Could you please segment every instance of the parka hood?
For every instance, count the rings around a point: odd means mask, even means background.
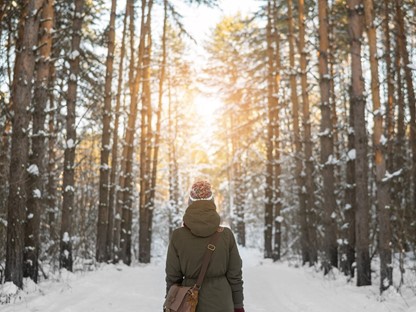
[[[200,200],[191,203],[188,207],[184,215],[183,219],[184,223],[190,230],[194,235],[201,237],[207,237],[211,235],[216,231],[220,224],[220,217],[216,210],[216,206],[214,202],[210,200]]]

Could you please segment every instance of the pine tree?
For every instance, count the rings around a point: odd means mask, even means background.
[[[384,179],[386,172],[385,151],[381,139],[383,132],[383,116],[381,112],[381,105],[379,85],[379,76],[377,54],[377,46],[376,29],[374,23],[374,12],[372,0],[365,0],[364,5],[367,35],[368,35],[371,75],[371,87],[373,103],[374,123],[373,145],[376,170],[376,195],[378,208],[379,236],[380,270],[380,291],[386,290],[392,283],[392,256],[390,244],[391,244],[390,207],[390,202],[388,184]]]
[[[39,25],[41,16],[41,11],[44,0],[28,0],[22,8],[19,24],[20,31],[18,35],[11,100],[13,104],[12,108],[14,115],[12,121],[12,133],[9,183],[8,210],[7,244],[5,280],[10,281],[20,288],[23,286],[23,273],[24,229],[26,218],[26,206],[27,196],[26,187],[28,155],[28,135],[29,117],[28,110],[32,95],[32,82],[35,65],[35,59],[37,51]]]
[[[398,46],[402,60],[402,67],[404,72],[407,92],[407,98],[410,115],[410,124],[409,122],[410,133],[409,140],[412,153],[412,164],[410,170],[410,175],[413,181],[413,198],[409,200],[414,202],[410,212],[406,214],[412,220],[416,215],[416,191],[414,191],[416,188],[416,100],[414,88],[414,81],[412,71],[410,67],[411,62],[407,48],[407,38],[405,28],[405,23],[402,9],[403,7],[403,0],[395,0],[398,43]],[[414,232],[414,226],[410,226],[409,231],[410,233]],[[412,240],[416,240],[415,235]],[[402,69],[398,68],[399,72]]]
[[[326,274],[333,267],[338,267],[337,232],[335,220],[335,211],[336,205],[334,185],[334,163],[333,132],[330,101],[330,76],[328,63],[329,45],[328,18],[328,5],[327,0],[319,0],[318,4],[319,8],[319,74],[320,80],[319,80],[321,100],[320,106],[321,110],[321,126],[320,130],[321,154],[321,162],[323,182],[323,200],[324,208],[322,220],[325,232],[323,245],[324,253],[323,265]]]
[[[116,98],[115,117],[113,133],[113,138],[111,156],[112,161],[111,164],[110,189],[109,194],[109,215],[108,226],[107,243],[111,245],[111,259],[116,261],[118,257],[117,253],[120,246],[121,222],[121,212],[122,214],[121,206],[116,201],[117,194],[116,189],[117,166],[118,162],[119,137],[118,133],[119,129],[119,123],[121,111],[121,96],[123,84],[124,62],[126,51],[127,22],[131,12],[130,0],[126,0],[126,7],[123,22],[123,28],[121,45],[120,50],[120,61],[118,71],[117,93]],[[122,175],[119,178],[121,183],[124,179]]]
[[[37,282],[38,276],[38,266],[40,247],[40,230],[41,216],[45,211],[44,191],[45,157],[45,149],[46,151],[45,138],[46,134],[45,129],[45,110],[48,99],[49,72],[50,66],[49,62],[51,54],[52,42],[52,30],[54,14],[54,0],[45,0],[42,10],[41,21],[41,28],[39,42],[39,57],[36,64],[36,77],[33,100],[34,104],[32,139],[32,151],[29,157],[29,168],[32,168],[29,175],[28,184],[27,218],[25,232],[24,273],[24,277],[29,277],[35,282]]]
[[[274,123],[277,110],[275,91],[275,80],[274,82],[275,68],[274,60],[275,54],[273,44],[273,40],[272,31],[273,27],[272,22],[274,19],[271,1],[268,1],[267,8],[267,24],[266,28],[267,36],[267,55],[268,59],[267,96],[268,109],[267,140],[268,142],[266,156],[267,154],[266,171],[265,208],[264,249],[264,258],[272,258],[273,254],[273,219],[274,214],[273,207],[274,179],[275,179],[274,170],[274,161],[275,163],[274,154]]]
[[[101,148],[100,181],[100,197],[97,230],[97,244],[96,257],[99,262],[107,261],[109,250],[107,241],[109,213],[109,197],[110,179],[109,175],[110,167],[108,166],[111,147],[110,146],[111,128],[110,130],[111,116],[112,88],[113,72],[113,67],[115,44],[115,30],[116,0],[112,0],[110,19],[110,23],[108,35],[108,50],[106,64],[106,71],[104,97],[103,116],[103,124]]]
[[[303,137],[304,143],[303,147],[304,157],[304,182],[301,184],[305,186],[305,205],[300,208],[305,208],[301,213],[301,242],[303,265],[307,262],[312,266],[317,260],[316,234],[314,229],[315,201],[315,189],[313,177],[314,170],[313,157],[313,144],[311,134],[311,117],[309,99],[309,87],[307,73],[308,53],[306,49],[305,39],[305,7],[304,0],[299,0],[299,15],[298,19],[299,29],[299,41],[298,45],[300,57],[301,89],[302,91],[302,105],[303,111],[302,115]]]
[[[299,114],[301,111],[299,107],[297,75],[298,73],[295,64],[295,58],[296,54],[295,49],[295,28],[293,12],[293,0],[287,0],[288,15],[287,19],[288,23],[288,35],[289,53],[289,70],[290,98],[292,119],[291,122],[293,138],[294,152],[294,162],[295,164],[294,177],[296,184],[297,195],[300,212],[306,212],[306,197],[304,191],[303,178],[302,180],[303,165],[302,160],[303,160],[301,136],[299,122],[300,119]]]
[[[368,168],[367,145],[367,140],[365,116],[365,105],[364,88],[361,57],[361,50],[364,21],[363,20],[363,4],[361,0],[348,0],[349,24],[349,28],[351,47],[351,104],[353,108],[354,118],[354,130],[356,157],[355,166],[355,172],[356,196],[355,200],[356,204],[355,220],[356,224],[356,240],[357,286],[371,285],[371,276],[369,246],[369,210],[368,187]]]
[[[66,98],[67,113],[66,118],[66,143],[64,161],[63,182],[62,186],[63,190],[62,213],[60,237],[60,267],[72,271],[73,262],[72,249],[72,213],[75,203],[75,152],[77,139],[75,122],[76,114],[77,93],[78,85],[78,77],[80,70],[79,66],[80,58],[80,50],[82,19],[84,6],[84,0],[76,0],[75,4],[72,25],[71,51],[68,57],[70,66],[69,75],[68,88]]]

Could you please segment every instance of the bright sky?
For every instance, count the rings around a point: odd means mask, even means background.
[[[180,12],[183,16],[186,29],[200,44],[209,34],[210,29],[214,28],[216,23],[218,23],[222,16],[233,15],[240,11],[243,15],[255,11],[260,6],[260,2],[255,0],[219,0],[219,7],[212,8],[208,8],[205,6],[198,6],[194,5],[190,6],[183,4],[183,1],[175,0],[174,3],[178,3],[178,8],[180,8]]]
[[[203,95],[197,95],[195,98],[194,102],[196,110],[197,113],[202,117],[206,117],[211,126],[214,121],[213,119],[216,111],[222,104],[221,101],[216,98],[211,97],[207,97]]]
[[[244,15],[257,10],[261,3],[257,0],[218,0],[219,7],[209,8],[205,6],[190,5],[186,5],[180,0],[172,1],[182,15],[185,28],[196,41],[198,45],[192,45],[192,55],[196,62],[201,64],[204,63],[197,60],[204,57],[203,43],[208,39],[211,31],[223,16],[234,15],[239,12]],[[197,112],[203,119],[206,123],[206,130],[210,133],[215,122],[215,113],[222,104],[218,98],[205,96],[201,94],[196,96],[194,104]]]

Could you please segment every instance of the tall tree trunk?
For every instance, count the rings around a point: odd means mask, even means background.
[[[2,111],[0,119],[0,181],[3,181],[0,185],[0,218],[3,222],[7,219],[7,200],[9,188],[9,180],[10,158],[11,119],[5,113],[9,108],[4,101],[0,101],[0,111]],[[6,223],[0,222],[0,235],[1,239],[0,256],[3,260],[5,258],[6,248],[7,227]]]
[[[361,55],[361,46],[363,31],[363,5],[362,0],[348,0],[349,22],[349,30],[351,46],[351,84],[352,88],[351,97],[351,102],[354,112],[354,127],[356,158],[355,166],[356,196],[356,213],[355,218],[356,224],[357,286],[371,285],[371,274],[369,248],[369,220],[368,177],[367,136],[366,133],[365,110],[364,83],[362,72]]]
[[[0,150],[0,180],[4,182],[2,184],[0,187],[0,217],[5,219],[7,214],[6,211],[7,211],[6,202],[8,190],[9,185],[8,184],[10,163],[10,157],[9,159],[10,151],[10,145],[11,123],[11,119],[6,119],[5,123],[1,133],[0,144],[1,149]],[[0,235],[4,234],[5,237],[5,233],[1,227]],[[6,230],[6,227],[3,228]]]
[[[233,169],[231,165],[231,159],[233,154],[231,140],[232,139],[231,132],[232,117],[231,114],[227,114],[226,118],[222,122],[221,126],[223,127],[225,134],[225,150],[226,148],[225,157],[225,161],[228,167],[226,171],[227,175],[227,182],[228,192],[226,209],[225,213],[228,217],[228,222],[231,226],[232,230],[235,230],[234,223],[232,219],[232,212],[234,208],[235,196],[234,186],[232,181],[234,176]],[[265,188],[266,190],[267,183]],[[271,244],[271,240],[270,243]]]
[[[281,259],[281,224],[283,220],[281,216],[282,202],[280,186],[281,165],[280,162],[280,147],[281,149],[280,138],[279,99],[278,95],[280,91],[281,69],[280,40],[281,42],[280,33],[278,26],[278,17],[279,19],[277,0],[273,0],[272,15],[272,33],[275,51],[273,57],[274,65],[272,75],[273,91],[272,98],[272,111],[273,141],[273,175],[274,185],[273,189],[274,221],[274,233],[273,260],[276,261]]]
[[[386,121],[387,135],[387,169],[391,174],[394,169],[394,133],[395,129],[394,124],[394,74],[392,69],[391,44],[390,29],[389,25],[390,21],[390,13],[389,0],[384,0],[384,18],[383,25],[385,40],[385,55],[386,69],[387,91],[387,103],[386,107],[387,115]]]
[[[132,216],[133,194],[133,178],[132,174],[133,166],[134,137],[135,133],[137,115],[138,97],[139,88],[142,77],[143,67],[143,62],[145,51],[145,40],[148,30],[146,16],[146,9],[149,5],[146,0],[142,0],[141,22],[140,33],[140,37],[137,60],[138,59],[136,68],[133,56],[130,65],[130,85],[131,99],[130,108],[123,152],[122,167],[123,183],[121,186],[123,192],[121,201],[122,205],[121,228],[120,251],[120,258],[125,264],[130,264],[131,260],[131,232]],[[134,36],[133,26],[130,26],[130,35]],[[133,18],[133,9],[130,17]],[[133,2],[131,4],[133,8]]]
[[[117,195],[117,211],[121,211],[120,220],[120,243],[116,257],[116,259],[122,260],[126,264],[130,264],[131,260],[131,233],[132,211],[125,199],[133,196],[132,191],[132,176],[133,148],[136,126],[139,84],[136,81],[135,75],[136,67],[136,57],[134,51],[134,0],[129,0],[128,4],[129,10],[130,59],[129,74],[130,104],[126,129],[125,131],[124,144],[121,162],[121,171],[119,184],[120,189]],[[144,23],[145,0],[142,0],[142,8],[139,49],[138,54],[137,71],[141,70],[142,54],[142,39],[144,31],[143,27]]]
[[[37,282],[38,274],[38,260],[40,248],[40,229],[41,215],[44,211],[44,195],[45,152],[46,148],[45,143],[45,110],[48,97],[49,62],[51,53],[52,41],[52,32],[54,13],[54,0],[45,0],[41,17],[42,22],[39,43],[40,48],[39,53],[40,56],[36,64],[36,77],[33,101],[34,103],[32,145],[32,153],[29,160],[29,169],[27,212],[27,217],[25,233],[24,272],[24,277],[29,277],[35,282]]]
[[[303,115],[304,141],[305,169],[304,184],[306,189],[305,200],[306,202],[304,211],[302,213],[303,217],[301,227],[303,229],[301,234],[303,237],[301,240],[303,260],[304,265],[307,261],[312,266],[317,260],[317,256],[316,235],[314,227],[315,216],[315,190],[313,178],[313,173],[314,169],[313,164],[313,153],[312,155],[313,145],[311,135],[310,104],[309,103],[307,73],[307,60],[308,52],[306,51],[305,36],[305,14],[304,0],[299,0],[299,45],[301,78],[302,98]],[[313,230],[311,232],[308,228],[308,224],[312,225]]]
[[[145,51],[145,55],[143,59],[142,102],[142,125],[141,142],[140,146],[141,150],[140,160],[141,166],[140,177],[141,181],[140,192],[139,215],[139,263],[150,263],[151,253],[152,226],[153,214],[150,201],[151,183],[152,147],[153,136],[152,125],[152,117],[153,113],[151,101],[151,88],[150,84],[151,76],[151,55],[152,47],[151,24],[151,12],[153,1],[150,0],[146,26],[147,37]]]
[[[334,147],[334,156],[336,160],[340,160],[340,145],[338,125],[339,125],[337,113],[337,97],[338,95],[335,90],[336,83],[335,81],[336,53],[335,42],[336,34],[335,36],[336,28],[334,25],[334,20],[337,18],[334,15],[334,5],[332,4],[331,8],[328,8],[328,33],[329,37],[328,44],[328,56],[330,81],[330,98],[331,110],[332,132],[332,139]],[[334,164],[334,185],[338,185],[340,181],[340,170],[339,165]],[[338,186],[333,186],[336,188]]]
[[[295,174],[294,172],[299,203],[299,209],[302,213],[306,211],[306,195],[303,190],[302,167],[302,149],[299,124],[299,108],[297,88],[297,73],[295,65],[295,34],[293,12],[293,0],[287,0],[288,10],[288,25],[289,31],[288,36],[289,48],[290,86],[291,92],[290,101],[292,105],[292,118],[293,134],[295,150],[294,156],[295,162]]]
[[[59,238],[56,226],[56,213],[58,212],[57,201],[57,188],[56,184],[58,175],[56,172],[56,154],[55,150],[56,146],[56,136],[57,132],[56,119],[56,113],[57,105],[55,105],[55,98],[53,90],[56,78],[56,70],[54,61],[50,61],[49,66],[50,66],[48,84],[49,105],[48,122],[48,157],[47,155],[48,163],[47,168],[48,176],[46,190],[47,197],[46,204],[48,213],[49,241],[50,245],[48,249],[49,255],[54,255],[56,252],[55,248],[59,239]],[[55,59],[56,53],[55,48],[52,52],[52,59]]]
[[[169,206],[170,210],[169,215],[170,220],[169,227],[169,237],[170,239],[174,229],[180,226],[179,208],[180,204],[179,197],[180,199],[179,190],[179,172],[176,149],[176,138],[178,130],[178,122],[177,105],[175,105],[175,111],[173,112],[173,105],[171,93],[171,76],[169,72],[168,85],[168,126],[169,140],[168,144],[169,156]]]
[[[412,70],[409,66],[411,62],[407,48],[407,40],[405,28],[405,23],[403,14],[402,10],[403,6],[403,0],[396,0],[397,20],[398,30],[397,34],[398,34],[400,43],[399,47],[403,60],[403,67],[405,75],[405,79],[407,88],[407,96],[410,114],[410,145],[412,152],[412,160],[411,175],[413,183],[413,206],[412,210],[408,215],[409,219],[414,219],[416,216],[416,146],[416,101],[413,80]],[[409,229],[411,233],[415,231],[415,226],[413,226],[413,229]]]
[[[229,110],[229,116],[231,135],[230,134],[231,144],[231,152],[232,158],[230,166],[231,166],[231,172],[234,195],[233,205],[232,208],[234,212],[234,222],[236,229],[237,243],[242,246],[245,246],[246,242],[245,231],[245,202],[246,192],[243,179],[245,175],[241,159],[242,159],[241,139],[242,133],[241,127],[242,123],[241,116],[242,112],[248,111],[247,104],[243,99],[242,94],[240,89],[236,89],[234,93],[231,105],[240,105],[240,108],[236,111]],[[233,85],[237,85],[238,78],[237,70],[234,70],[231,79]],[[273,192],[272,199],[273,207],[275,206],[274,193],[275,188],[273,186]],[[273,162],[273,171],[274,173],[275,162]],[[270,37],[271,42],[273,42],[273,37]],[[272,61],[274,61],[274,55],[272,55]],[[273,73],[272,73],[272,80],[274,75]],[[271,122],[273,125],[273,119]]]
[[[237,232],[237,242],[240,246],[245,247],[246,245],[246,237],[245,214],[245,199],[247,192],[245,187],[243,178],[245,175],[242,168],[241,163],[235,165],[237,166],[236,171],[237,175],[235,176],[236,192],[236,200],[235,209],[237,221],[236,220]],[[280,246],[275,240],[274,251],[276,248],[276,254],[280,254]],[[241,153],[241,149],[240,151],[237,153]]]
[[[335,158],[333,144],[333,132],[330,101],[330,83],[331,77],[329,73],[328,59],[329,45],[328,20],[328,5],[327,0],[318,0],[319,12],[319,59],[320,89],[321,101],[320,105],[321,111],[321,126],[320,131],[321,155],[321,162],[323,181],[323,199],[324,209],[322,221],[324,228],[324,240],[323,244],[324,256],[323,262],[325,274],[333,267],[338,267],[337,232],[335,218],[335,213],[336,203],[334,185],[334,164]]]
[[[352,89],[351,86],[349,91],[350,99],[348,116],[349,120],[348,143],[348,155],[346,167],[346,178],[345,201],[345,206],[344,210],[346,226],[345,229],[346,231],[345,236],[347,241],[346,246],[346,268],[345,273],[353,278],[355,273],[354,264],[356,260],[355,254],[356,238],[356,223],[355,219],[356,211],[356,206],[355,167],[355,137],[353,129],[354,129],[354,109],[352,101]]]
[[[99,183],[99,203],[98,212],[97,233],[96,260],[99,262],[103,262],[108,260],[108,253],[110,252],[107,240],[109,213],[109,174],[110,168],[108,164],[110,152],[111,122],[112,83],[113,73],[114,52],[115,48],[115,30],[116,8],[116,0],[112,0],[108,38],[108,50],[106,64],[106,72],[104,94],[103,121],[103,130],[101,144],[100,180]]]
[[[395,212],[396,216],[402,219],[406,215],[408,214],[408,208],[405,202],[407,188],[404,182],[405,175],[409,174],[405,165],[406,158],[405,153],[406,153],[405,144],[406,139],[405,110],[405,100],[403,72],[404,62],[402,53],[403,37],[396,32],[395,70],[396,70],[397,110],[397,131],[394,150],[394,161],[393,172],[399,172],[400,174],[393,182],[394,187],[393,188],[392,200],[394,204]],[[403,241],[405,238],[406,234],[403,227],[400,227],[401,234],[398,235],[397,240],[398,247],[401,251],[403,248]],[[402,22],[401,9],[395,5],[395,20],[397,26]]]
[[[246,242],[245,233],[245,222],[244,218],[245,214],[245,202],[246,192],[243,179],[245,175],[243,171],[243,166],[241,161],[236,161],[242,159],[241,155],[242,151],[240,142],[242,133],[240,126],[242,123],[240,115],[241,111],[230,111],[229,115],[231,134],[231,151],[232,159],[231,161],[232,179],[234,194],[233,211],[234,211],[237,241],[238,245],[245,246]],[[243,111],[246,105],[243,101],[241,92],[237,89],[233,98],[233,103],[240,103]],[[235,73],[232,78],[233,84],[236,85],[238,77]],[[275,206],[274,201],[272,199],[273,206]]]
[[[377,55],[377,46],[376,29],[374,23],[374,17],[373,0],[364,0],[364,5],[366,26],[369,44],[369,48],[371,75],[371,87],[373,103],[374,123],[373,146],[374,150],[376,178],[376,191],[379,233],[380,272],[380,292],[386,290],[392,283],[392,259],[391,246],[390,205],[390,200],[389,195],[388,182],[383,181],[386,173],[385,150],[382,143],[381,138],[383,134],[383,116],[381,112],[381,106],[379,84],[379,77]]]
[[[82,15],[85,0],[76,0],[75,3],[72,28],[71,51],[69,58],[69,65],[70,63],[68,88],[66,98],[67,105],[66,126],[66,140],[64,158],[63,185],[62,218],[60,236],[60,267],[72,271],[73,260],[72,253],[72,213],[75,203],[75,160],[76,138],[76,108],[78,81],[80,54],[81,31],[82,23]]]
[[[337,23],[336,5],[332,2],[328,8],[328,52],[329,74],[331,78],[329,82],[330,88],[330,96],[332,131],[332,135],[333,153],[335,161],[333,165],[334,185],[334,197],[337,204],[336,211],[342,211],[342,207],[346,202],[342,202],[342,198],[338,195],[343,187],[341,183],[343,172],[341,172],[341,147],[343,142],[340,139],[340,135],[341,123],[338,118],[338,111],[337,106],[341,103],[339,100],[339,92],[336,91],[337,82],[340,86],[342,83],[341,75],[336,75],[342,65],[337,63],[338,58],[336,41]],[[348,243],[344,240],[342,245],[338,246],[338,264],[340,269],[345,273],[348,271],[347,266],[347,259],[346,255]],[[338,237],[339,237],[346,233],[342,233],[338,227]],[[347,122],[347,118],[342,121]],[[338,83],[336,80],[338,77]]]
[[[273,160],[274,162],[273,153],[273,148],[274,144],[273,135],[273,119],[274,109],[273,104],[274,80],[274,55],[272,39],[272,13],[271,2],[268,0],[267,11],[267,45],[268,67],[268,77],[267,81],[268,95],[267,101],[268,105],[267,141],[266,143],[267,151],[266,175],[265,196],[265,212],[264,245],[264,258],[272,258],[273,254],[272,248],[273,218],[273,193],[274,183]]]
[[[151,213],[155,206],[155,200],[156,180],[157,176],[158,156],[160,140],[161,124],[161,115],[163,107],[163,100],[164,86],[166,78],[167,54],[166,50],[166,46],[167,38],[166,40],[167,24],[167,14],[168,4],[167,0],[164,0],[164,18],[163,22],[162,43],[162,58],[160,74],[159,81],[159,85],[158,106],[156,115],[156,129],[154,142],[151,177],[149,201],[149,209]],[[152,225],[150,222],[150,244],[151,242],[151,229]],[[148,250],[150,255],[150,251],[151,243]]]
[[[116,98],[115,117],[113,132],[113,140],[111,155],[111,169],[110,180],[108,225],[107,240],[107,244],[109,251],[108,256],[108,260],[113,259],[119,247],[120,241],[120,222],[121,210],[115,210],[115,207],[120,208],[120,205],[115,205],[116,189],[116,181],[118,160],[119,122],[121,102],[121,96],[123,84],[124,65],[125,53],[125,44],[127,28],[127,19],[130,13],[129,0],[126,0],[126,7],[123,22],[123,30],[120,51],[120,61],[118,71],[118,81]]]
[[[38,40],[38,33],[41,11],[44,0],[28,0],[22,12],[19,22],[22,31],[19,34],[17,45],[13,84],[11,97],[13,114],[12,125],[11,156],[9,182],[7,239],[5,281],[10,281],[20,288],[23,286],[23,262],[24,240],[24,229],[26,218],[26,207],[27,195],[26,188],[28,153],[28,133],[29,119],[28,110],[32,95],[32,82],[35,65],[36,50],[32,48],[37,46]]]

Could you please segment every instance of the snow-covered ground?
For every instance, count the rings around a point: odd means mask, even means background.
[[[416,312],[416,294],[408,288],[405,293],[400,294],[392,290],[379,297],[377,286],[357,287],[346,281],[342,274],[335,273],[325,277],[313,268],[297,268],[286,263],[274,263],[262,260],[260,253],[252,249],[240,249],[244,264],[243,276],[245,281],[245,308],[247,312],[277,312],[281,311],[290,312]],[[58,279],[42,282],[39,286],[33,285],[26,285],[27,292],[21,293],[20,299],[8,304],[0,306],[1,312],[36,312],[92,312],[96,311],[105,312],[150,312],[161,311],[165,289],[163,259],[158,259],[155,264],[145,265],[137,265],[130,267],[119,265],[106,265],[93,272],[78,274],[62,274]],[[5,291],[0,287],[0,293]]]

